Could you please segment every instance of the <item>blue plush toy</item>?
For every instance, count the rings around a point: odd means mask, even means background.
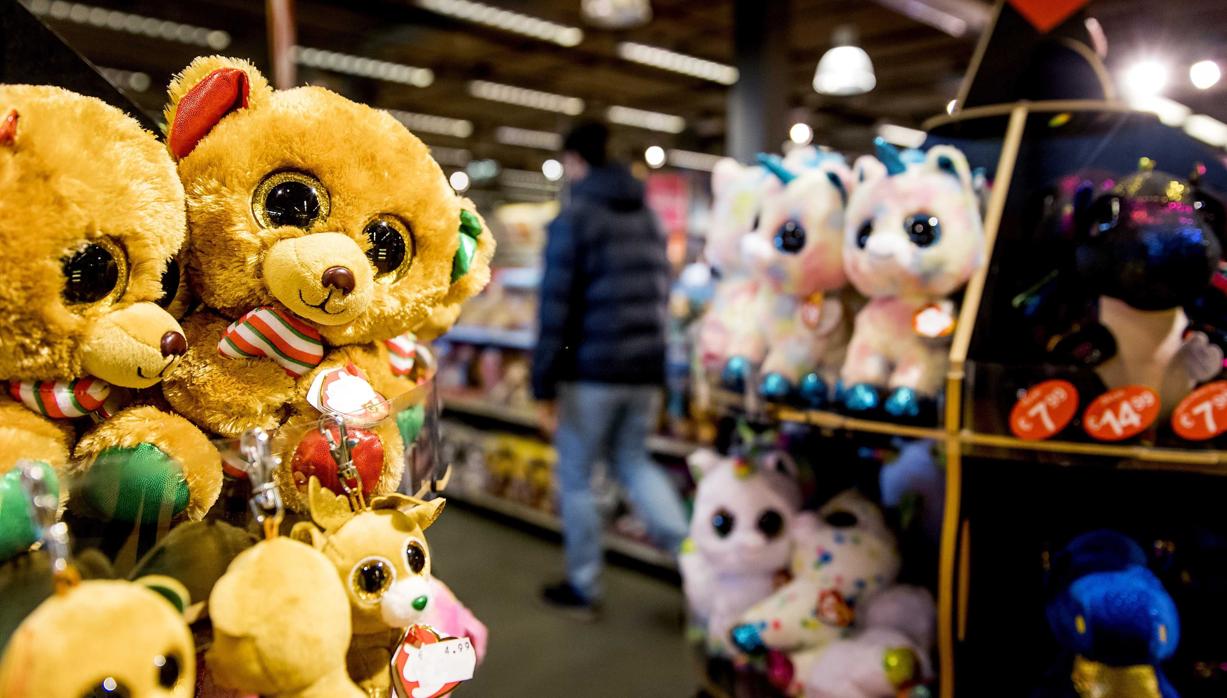
[[[1147,568],[1145,554],[1136,543],[1115,531],[1101,530],[1079,536],[1054,558],[1050,581],[1051,596],[1047,608],[1047,619],[1056,640],[1069,655],[1033,698],[1180,698],[1158,665],[1174,654],[1179,640],[1180,626],[1175,604],[1156,576]]]

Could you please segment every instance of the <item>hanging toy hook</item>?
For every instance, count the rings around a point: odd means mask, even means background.
[[[252,489],[249,505],[254,517],[263,529],[266,539],[276,538],[284,516],[284,505],[272,476],[280,464],[280,458],[272,453],[271,439],[268,433],[258,427],[243,433],[240,439],[240,451],[247,464],[247,470]]]
[[[359,442],[358,438],[350,436],[346,422],[341,415],[331,414],[321,420],[320,430],[326,441],[332,456],[337,465],[338,479],[348,499],[352,510],[356,513],[366,508],[362,478],[352,459],[352,452]],[[333,431],[335,426],[335,436]]]
[[[72,565],[67,524],[56,520],[59,507],[59,498],[53,486],[48,482],[45,470],[33,461],[19,461],[16,466],[20,473],[20,483],[27,498],[32,523],[50,558],[53,576],[57,593],[64,593],[80,582],[80,572]]]

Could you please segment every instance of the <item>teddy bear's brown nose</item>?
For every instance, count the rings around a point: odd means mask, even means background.
[[[163,357],[181,356],[185,354],[187,350],[187,341],[183,334],[173,331],[169,331],[162,336],[160,342],[161,353]]]
[[[356,283],[355,276],[351,270],[342,266],[332,266],[325,270],[321,280],[324,287],[328,287],[335,288],[341,291],[343,295],[347,295],[354,290]]]

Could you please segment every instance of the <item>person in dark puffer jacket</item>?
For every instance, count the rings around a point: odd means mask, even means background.
[[[564,142],[564,168],[570,187],[570,202],[549,226],[540,294],[539,335],[533,356],[532,379],[534,395],[541,402],[543,429],[553,434],[558,457],[557,474],[567,565],[567,581],[543,589],[544,601],[584,619],[595,619],[600,593],[602,525],[590,485],[593,463],[603,459],[628,493],[637,514],[647,523],[650,536],[663,548],[675,554],[688,530],[681,499],[665,474],[650,458],[646,441],[656,426],[664,377],[666,322],[670,272],[664,235],[644,199],[644,187],[624,166],[607,160],[608,130],[598,122],[578,125]]]

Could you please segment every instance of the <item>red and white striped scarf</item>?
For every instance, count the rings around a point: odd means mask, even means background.
[[[7,382],[9,395],[32,411],[51,419],[69,419],[89,415],[97,420],[108,418],[126,402],[123,398],[127,391],[115,391],[110,384],[98,378],[88,376],[70,381],[27,381],[15,380]]]
[[[301,376],[320,364],[324,355],[324,345],[319,331],[288,311],[273,307],[262,307],[251,310],[230,324],[223,333],[218,345],[219,353],[229,358],[271,358],[289,374],[296,377]]]
[[[417,359],[417,346],[415,336],[411,333],[407,333],[383,342],[389,351],[389,361],[392,374],[398,376],[404,376],[411,373]]]

